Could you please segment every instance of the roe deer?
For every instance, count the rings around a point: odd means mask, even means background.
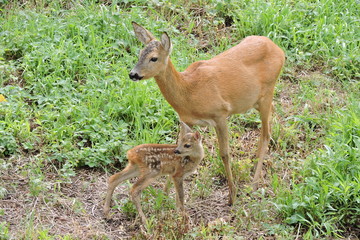
[[[109,178],[107,193],[104,208],[104,215],[109,218],[110,203],[113,192],[117,185],[126,180],[137,176],[139,177],[135,184],[131,187],[130,194],[132,199],[141,218],[142,223],[146,224],[146,218],[141,208],[140,199],[141,191],[151,184],[157,177],[165,175],[172,177],[176,192],[176,205],[184,214],[184,198],[183,179],[194,171],[204,156],[204,152],[199,132],[193,133],[189,127],[185,124],[181,122],[181,128],[178,143],[177,145],[161,144],[143,144],[135,147],[127,152],[127,157],[129,161],[128,165],[120,172],[113,175]]]
[[[172,44],[167,33],[162,34],[161,41],[156,40],[150,32],[133,21],[133,26],[137,39],[147,46],[140,52],[139,61],[128,76],[134,81],[154,77],[164,97],[179,115],[180,120],[191,126],[196,125],[211,125],[215,127],[219,145],[220,155],[224,164],[229,188],[229,203],[232,204],[236,195],[231,171],[229,155],[229,137],[227,125],[227,116],[238,113],[243,113],[252,108],[257,109],[260,113],[262,124],[261,134],[257,154],[258,161],[253,179],[253,186],[256,190],[261,176],[263,162],[270,139],[270,122],[272,110],[272,102],[275,83],[285,62],[285,56],[283,51],[267,37],[259,36],[248,36],[237,45],[209,60],[204,60],[193,63],[183,72],[177,72],[169,57],[172,49]]]

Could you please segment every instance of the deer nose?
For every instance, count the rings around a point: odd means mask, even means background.
[[[130,79],[134,81],[140,80],[144,77],[143,76],[139,76],[139,74],[137,73],[130,72],[129,75]]]
[[[176,154],[181,154],[181,152],[177,149],[175,149],[174,152]]]

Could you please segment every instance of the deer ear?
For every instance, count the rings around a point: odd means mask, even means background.
[[[132,23],[134,30],[136,36],[139,41],[146,45],[147,44],[152,40],[154,39],[154,36],[147,30],[135,22],[132,22]]]
[[[166,32],[162,34],[161,39],[161,43],[163,47],[168,53],[170,55],[172,48],[171,40],[170,39],[167,33]]]
[[[199,132],[197,130],[194,135],[195,140],[200,140],[201,138],[201,136]]]
[[[181,121],[180,124],[180,136],[184,136],[185,134],[190,133],[192,132],[191,128],[185,123]]]

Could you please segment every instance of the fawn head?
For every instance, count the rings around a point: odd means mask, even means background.
[[[180,132],[177,146],[175,150],[174,149],[174,153],[184,157],[186,156],[195,157],[203,154],[203,149],[201,141],[201,137],[199,132],[193,132],[190,128],[189,126],[182,122],[180,122],[181,128]]]
[[[137,64],[135,66],[131,71],[129,75],[131,80],[136,81],[143,79],[148,79],[157,75],[161,72],[165,70],[167,65],[168,59],[171,52],[172,46],[170,39],[167,33],[163,33],[161,37],[161,41],[156,40],[154,36],[147,30],[141,26],[134,22],[132,22],[135,34],[139,41],[145,45],[145,48],[140,51],[139,59]]]

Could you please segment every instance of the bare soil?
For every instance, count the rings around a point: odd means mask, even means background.
[[[108,175],[102,171],[94,169],[78,169],[76,177],[72,177],[70,183],[61,183],[55,173],[46,173],[46,178],[42,181],[47,183],[42,187],[47,188],[37,196],[32,195],[29,185],[29,179],[21,176],[10,171],[6,175],[2,175],[1,179],[8,191],[7,196],[0,201],[1,208],[5,210],[5,215],[0,217],[0,221],[6,221],[10,224],[9,228],[12,239],[22,239],[29,235],[29,227],[25,225],[31,223],[34,229],[38,229],[39,225],[43,229],[50,229],[49,234],[61,236],[68,235],[75,239],[88,239],[99,238],[122,239],[130,238],[139,233],[139,219],[130,218],[123,213],[115,209],[112,210],[113,214],[111,220],[104,220],[102,213],[103,202],[106,192]],[[231,207],[227,205],[227,187],[223,186],[214,190],[210,196],[205,199],[196,199],[186,203],[186,207],[191,220],[188,226],[195,226],[201,223],[208,223],[217,219],[231,219]],[[120,185],[116,190],[115,198],[128,198],[128,186],[124,185]],[[158,184],[156,187],[162,187],[162,184]],[[188,180],[185,188],[189,187]]]

